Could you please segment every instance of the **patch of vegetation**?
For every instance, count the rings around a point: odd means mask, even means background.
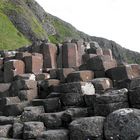
[[[0,13],[0,50],[13,50],[17,48],[21,47],[25,45],[30,44],[30,41],[21,34],[15,27],[11,22],[7,16],[1,12]]]
[[[78,33],[74,27],[70,26],[70,25],[65,23],[59,19],[57,18],[53,18],[52,20],[52,24],[53,24],[56,30],[57,34],[59,34],[58,40],[63,41],[61,40],[65,40],[64,39],[69,37],[70,38],[80,38],[80,37]]]
[[[51,35],[49,36],[48,37],[49,41],[52,43],[57,44],[63,41],[59,41],[61,40],[56,36],[58,35]]]

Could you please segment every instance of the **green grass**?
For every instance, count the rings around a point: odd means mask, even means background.
[[[17,48],[21,47],[25,45],[30,44],[30,41],[23,36],[15,27],[11,22],[7,16],[0,11],[0,50],[13,50]]]

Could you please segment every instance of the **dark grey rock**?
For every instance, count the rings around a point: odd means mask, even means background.
[[[10,124],[8,125],[0,125],[0,137],[9,138],[12,134],[12,125]]]
[[[62,93],[61,99],[60,97],[63,106],[83,106],[84,104],[84,100],[81,94],[77,93],[64,93],[63,95]]]
[[[70,132],[70,140],[86,140],[90,139],[97,140],[103,140],[103,129],[104,117],[94,116],[96,117],[87,117],[78,119],[71,122],[69,126]]]
[[[43,106],[37,106],[33,107],[31,106],[29,107],[25,107],[23,113],[22,113],[20,118],[22,122],[34,121],[38,121],[39,119],[38,115],[39,117],[39,114],[46,112],[45,111]]]
[[[50,140],[69,140],[69,134],[68,136],[69,132],[69,131],[65,129],[60,129],[56,130],[49,130],[45,131],[40,134],[39,138],[36,139],[39,140],[47,140],[45,139]]]
[[[62,126],[62,116],[64,113],[64,111],[60,112],[52,113],[43,113],[39,115],[40,121],[45,123],[43,124],[45,125],[47,129],[53,129],[58,128]]]
[[[34,139],[38,137],[42,131],[45,131],[45,128],[43,123],[41,122],[25,122],[24,125],[23,135],[23,139]]]
[[[107,117],[104,124],[104,129],[105,139],[110,140],[114,139],[115,140],[134,140],[138,138],[140,134],[140,110],[136,109],[133,109],[125,108],[123,109],[122,109],[115,111],[107,116]]]
[[[19,123],[14,123],[13,126],[13,138],[20,139],[24,138],[23,137],[23,124]]]
[[[60,110],[61,108],[61,104],[60,99],[56,97],[57,98],[49,98],[44,101],[44,106],[46,114],[48,112],[55,112]]]

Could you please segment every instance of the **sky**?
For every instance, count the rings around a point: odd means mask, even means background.
[[[102,37],[111,40],[115,41],[123,47],[127,48],[134,51],[140,52],[140,4],[140,0],[36,0],[47,12],[60,18],[65,21],[70,23],[71,24],[79,30],[84,32],[92,36]]]

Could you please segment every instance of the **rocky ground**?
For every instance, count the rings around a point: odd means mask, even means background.
[[[140,65],[136,64],[125,64],[127,63],[118,64],[114,58],[110,49],[105,49],[103,50],[97,42],[86,42],[79,40],[73,40],[56,45],[51,43],[47,41],[40,41],[36,42],[30,46],[22,48],[16,51],[1,52],[0,67],[0,140],[10,139],[14,139],[61,140],[140,140],[140,97],[139,93],[140,89]]]

